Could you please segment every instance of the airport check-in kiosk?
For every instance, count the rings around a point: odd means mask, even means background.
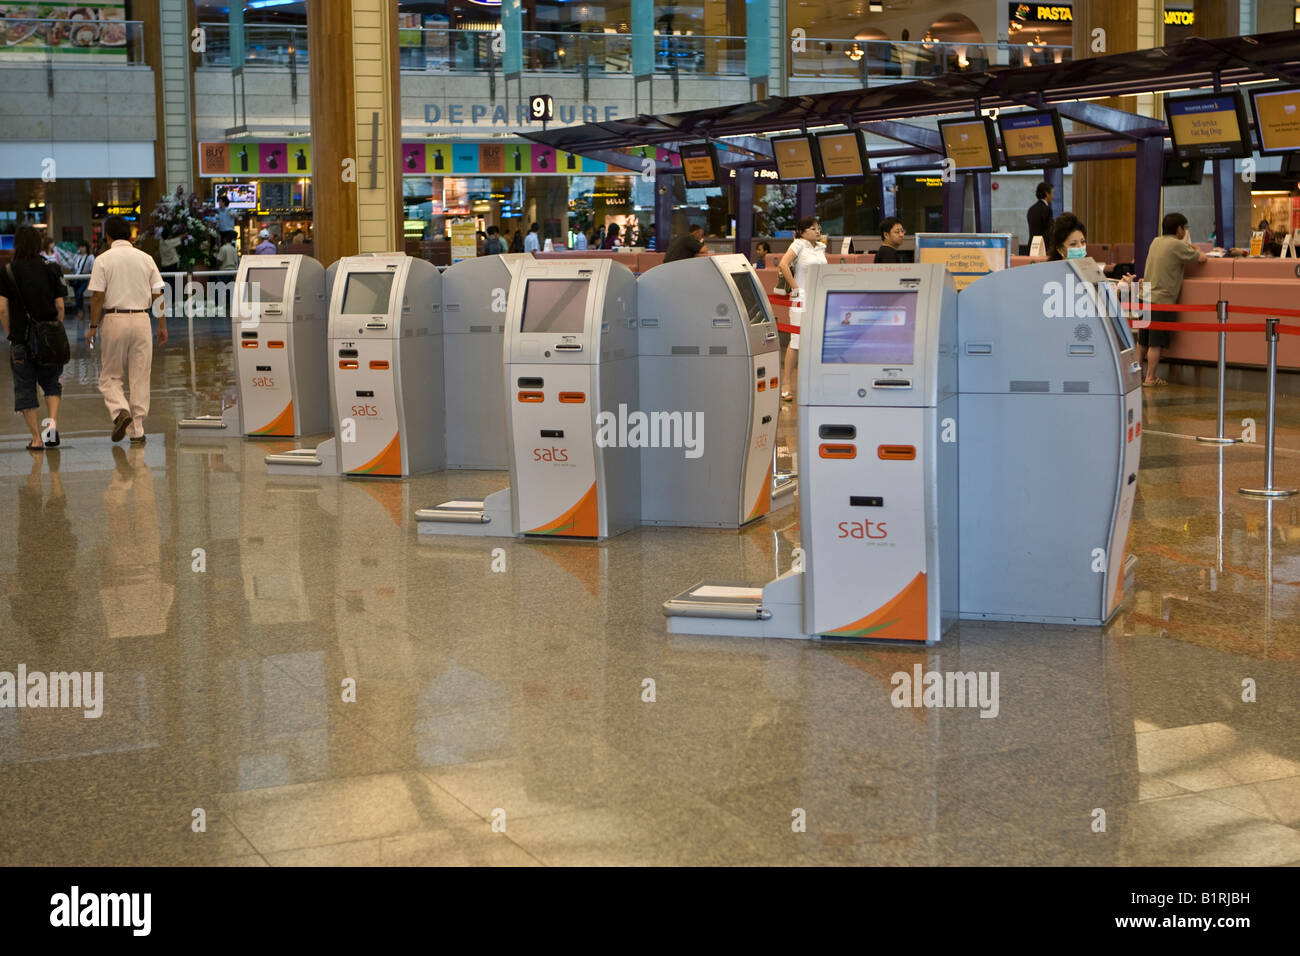
[[[621,405],[624,416],[638,404],[636,280],[630,270],[615,261],[570,259],[527,262],[514,277],[510,292],[505,334],[505,398],[510,439],[510,488],[481,500],[459,500],[416,512],[421,533],[511,535],[606,538],[640,524],[640,449],[624,444],[617,428]]]
[[[327,310],[325,273],[319,262],[305,255],[245,256],[238,268],[230,311],[238,396],[236,405],[219,415],[181,421],[181,431],[204,429],[228,430],[249,437],[294,437],[325,432],[329,426],[329,381],[327,373]]]
[[[780,402],[778,330],[766,296],[753,268],[744,255],[697,257],[658,265],[638,278],[640,409],[651,418],[652,446],[641,448],[641,521],[645,524],[736,528],[766,515],[772,506],[772,473]],[[690,452],[668,439],[700,426],[692,438],[699,444]]]
[[[529,254],[500,254],[461,260],[442,275],[446,420],[446,467],[453,469],[508,469],[509,455],[504,380],[503,341],[509,291],[515,274],[524,264],[536,261]]]
[[[1122,601],[1126,571],[1126,541],[1136,492],[1141,438],[1141,378],[1134,342],[1113,291],[1096,262],[1082,258],[1024,266],[984,276],[960,293],[961,544],[960,611],[963,618],[1092,624],[1106,623]]]
[[[957,617],[957,444],[943,439],[955,422],[957,409],[957,297],[953,280],[941,264],[927,265],[820,265],[811,269],[800,371],[799,442],[801,465],[800,522],[803,532],[804,566],[759,589],[706,581],[664,603],[671,633],[684,633],[937,642]]]

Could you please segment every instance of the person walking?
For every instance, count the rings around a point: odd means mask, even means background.
[[[486,240],[484,244],[484,255],[502,254],[506,252],[507,248],[506,244],[500,235],[499,226],[492,225],[487,228],[486,235]]]
[[[620,226],[616,223],[610,225],[605,239],[601,245],[601,249],[606,250],[611,250],[621,248],[620,231]]]
[[[800,218],[795,227],[796,238],[780,259],[779,270],[790,289],[791,303],[789,314],[790,324],[797,327],[801,325],[805,305],[804,296],[808,270],[812,264],[826,264],[825,244],[821,241],[820,225],[815,216]],[[781,395],[783,401],[792,402],[795,396],[788,384],[792,379],[794,362],[799,348],[799,332],[791,333],[783,368],[782,384],[786,386]]]
[[[92,348],[102,316],[104,326],[99,387],[113,422],[112,441],[117,442],[129,433],[132,444],[145,442],[144,419],[149,410],[153,338],[150,307],[154,295],[164,290],[164,283],[156,264],[150,256],[131,246],[129,225],[121,217],[113,216],[106,219],[105,230],[113,244],[96,259],[89,285],[91,293],[91,320],[86,339]],[[158,306],[158,346],[164,345],[168,338],[165,307],[160,299]],[[124,376],[130,392],[129,401],[124,388]]]
[[[522,253],[525,251],[523,238],[520,230],[516,229],[513,234],[509,247],[510,253]]]
[[[31,453],[59,446],[57,424],[62,392],[61,379],[64,363],[45,353],[40,343],[47,338],[41,335],[36,323],[63,322],[66,291],[58,265],[43,259],[39,232],[32,226],[22,226],[15,232],[14,259],[0,273],[0,322],[10,342],[10,363],[14,381],[15,411],[22,414],[32,438],[26,447]],[[37,384],[45,395],[51,425],[46,437],[41,433]]]
[[[527,253],[535,253],[541,250],[541,245],[539,235],[539,224],[535,222],[530,227],[529,231],[524,240],[524,244],[523,251]]]
[[[91,251],[89,243],[83,240],[78,243],[78,255],[74,258],[72,267],[74,275],[89,276],[95,259]],[[76,319],[80,320],[85,317],[85,305],[84,298],[89,278],[67,280],[68,284],[75,296]]]

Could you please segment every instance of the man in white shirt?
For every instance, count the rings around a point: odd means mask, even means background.
[[[540,251],[541,247],[539,236],[539,224],[533,223],[524,241],[524,253],[534,253]]]
[[[218,263],[217,268],[222,271],[235,271],[238,267],[238,256],[235,248],[233,239],[226,237],[218,252]]]
[[[120,441],[129,431],[132,444],[141,444],[145,441],[144,418],[149,411],[153,337],[150,310],[154,295],[164,289],[164,282],[153,258],[130,244],[130,227],[122,217],[112,216],[105,221],[105,231],[111,242],[110,248],[96,257],[87,289],[92,293],[90,322],[86,341],[93,348],[102,316],[104,327],[101,349],[101,371],[99,387],[113,422],[112,441]],[[166,315],[160,300],[159,307],[158,345],[167,342]],[[124,390],[124,374],[130,391],[129,401]]]
[[[588,241],[585,233],[582,229],[578,229],[575,233],[574,244],[573,248],[576,250],[586,250],[588,247]]]

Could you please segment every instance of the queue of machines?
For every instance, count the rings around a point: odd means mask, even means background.
[[[510,487],[485,499],[459,499],[417,512],[421,532],[434,534],[531,535],[603,539],[644,523],[737,528],[768,513],[771,507],[772,466],[779,401],[777,329],[754,270],[742,255],[725,255],[660,265],[637,279],[623,266],[610,260],[549,260],[524,263],[509,294],[505,339],[505,403],[510,441]]]
[[[297,437],[326,431],[329,420],[326,331],[328,312],[325,271],[315,259],[302,255],[246,256],[239,265],[230,302],[230,319],[237,392],[237,403],[218,414],[180,421],[181,435],[222,432],[232,435],[255,437]]]
[[[331,267],[328,330],[329,409],[334,436],[317,447],[266,456],[271,474],[293,474],[308,466],[317,474],[402,477],[443,468],[445,460],[443,384],[443,328],[441,280],[437,267],[427,261],[396,253],[345,257]]]
[[[1119,606],[1133,560],[1124,551],[1136,488],[1141,429],[1138,367],[1130,332],[1110,285],[1092,260],[1070,260],[992,272],[957,295],[942,266],[815,266],[809,282],[812,321],[804,323],[800,373],[799,441],[802,466],[801,522],[805,565],[760,588],[706,580],[664,603],[672,633],[875,639],[935,643],[957,617],[1103,625]]]

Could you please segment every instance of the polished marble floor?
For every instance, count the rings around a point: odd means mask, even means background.
[[[233,391],[225,334],[201,321],[192,339],[181,321],[155,359],[153,406],[144,447],[113,447],[84,341],[74,342],[57,454],[29,455],[16,415],[0,428],[0,552],[0,671],[103,671],[105,705],[98,720],[68,710],[0,708],[0,862],[8,864],[1083,864],[1300,864],[1300,498],[1268,504],[1235,494],[1264,474],[1260,444],[1217,450],[1190,440],[1213,426],[1212,392],[1184,385],[1146,394],[1143,469],[1129,551],[1139,557],[1135,590],[1107,629],[963,623],[936,649],[668,636],[660,602],[705,577],[761,582],[788,568],[800,533],[793,507],[740,533],[650,528],[602,544],[418,538],[415,508],[505,486],[504,473],[441,473],[404,482],[267,477],[262,456],[285,443],[224,440],[178,443],[175,420],[212,410]],[[892,708],[890,674],[924,668],[1000,672],[1000,714]],[[1278,483],[1300,483],[1300,396],[1280,402]],[[1266,422],[1260,394],[1230,393],[1229,423]],[[782,445],[793,445],[793,412],[785,410]],[[7,361],[0,370],[0,395],[12,394]],[[492,570],[494,547],[504,548],[505,571]]]

